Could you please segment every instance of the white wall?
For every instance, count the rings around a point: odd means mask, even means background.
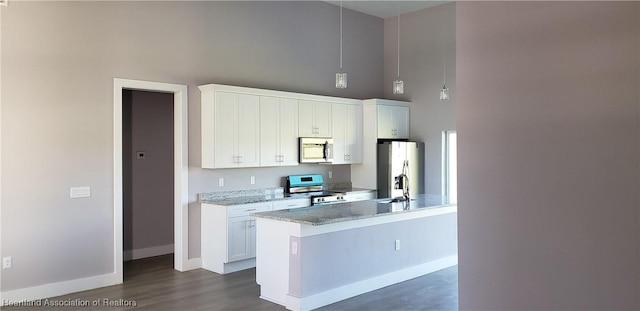
[[[384,92],[385,98],[411,101],[410,131],[411,139],[425,142],[425,193],[431,195],[442,195],[442,130],[456,130],[455,111],[456,96],[455,53],[456,49],[455,34],[455,3],[450,3],[415,12],[400,15],[400,78],[405,82],[405,95],[392,95],[392,83],[397,77],[397,47],[398,42],[397,17],[386,18],[384,22],[384,49],[385,53],[384,70]],[[442,87],[445,55],[446,46],[446,68],[447,85],[452,95],[448,102],[439,101],[439,91]]]
[[[459,2],[456,7],[458,164],[459,182],[459,297],[461,310],[640,310],[639,205],[639,84],[640,6],[637,2]]]
[[[305,165],[300,167],[232,170],[200,170],[200,95],[196,85],[216,83],[355,98],[381,97],[383,70],[380,65],[383,61],[383,20],[345,9],[344,16],[344,68],[349,74],[349,89],[336,90],[334,80],[339,61],[339,7],[323,2],[12,2],[10,6],[2,9],[2,91],[2,256],[13,256],[14,268],[3,271],[0,287],[5,291],[110,273],[114,270],[113,255],[113,158],[113,78],[123,78],[184,84],[189,86],[189,258],[199,257],[199,213],[196,193],[248,187],[250,175],[257,175],[256,187],[281,186],[281,176],[297,173],[327,172],[331,167]],[[69,200],[70,186],[91,186],[91,198]],[[350,173],[348,165],[332,167],[335,181],[348,181]],[[217,187],[217,177],[225,177],[227,184],[223,189]]]

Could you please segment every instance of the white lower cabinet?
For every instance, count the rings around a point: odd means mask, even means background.
[[[273,202],[273,206],[272,210],[279,210],[297,208],[310,206],[310,199],[308,198],[301,198],[299,199],[295,199],[276,201]]]
[[[201,255],[203,268],[221,274],[229,273],[255,267],[255,243],[256,239],[255,228],[255,218],[249,215],[253,213],[268,211],[272,209],[272,202],[257,203],[228,206],[201,203]]]
[[[228,250],[226,263],[255,257],[255,218],[248,216],[244,216],[240,217],[228,218]]]
[[[377,197],[377,192],[375,191],[371,191],[367,192],[349,193],[348,196],[345,196],[345,200],[348,202],[358,201],[371,200],[376,199]]]
[[[249,216],[253,213],[275,210],[288,209],[309,206],[311,201],[307,198],[296,199],[228,206],[201,203],[201,246],[202,268],[221,274],[229,273],[255,267],[256,245],[256,222],[254,217]]]

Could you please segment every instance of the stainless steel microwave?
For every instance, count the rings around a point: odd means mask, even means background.
[[[333,139],[329,138],[309,137],[299,137],[299,163],[332,163],[333,159]]]

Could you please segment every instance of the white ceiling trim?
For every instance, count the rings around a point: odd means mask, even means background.
[[[388,1],[354,0],[349,1],[342,1],[342,3],[343,7],[349,9],[370,15],[385,18],[393,17],[398,15],[421,10],[449,2],[452,0],[446,1],[420,0],[421,1]],[[341,1],[324,1],[339,6]]]

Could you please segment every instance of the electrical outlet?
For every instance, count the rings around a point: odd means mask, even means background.
[[[395,240],[395,250],[400,250],[400,240]]]
[[[328,171],[328,178],[331,179],[333,175],[332,172],[333,171]]]
[[[291,253],[295,255],[296,254],[298,253],[298,243],[296,242],[292,242],[291,245]]]
[[[251,176],[250,179],[251,186],[252,185],[256,184],[255,183],[255,176]]]
[[[218,184],[220,188],[221,187],[224,187],[224,178],[220,177],[219,180]]]
[[[4,269],[8,269],[12,267],[12,258],[10,257],[3,257],[2,260],[2,268]]]

